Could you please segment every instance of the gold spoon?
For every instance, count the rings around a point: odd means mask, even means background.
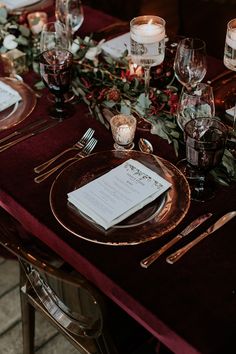
[[[148,153],[152,154],[153,152],[153,147],[150,141],[144,138],[140,138],[138,144],[140,151],[145,152],[143,153]],[[153,157],[158,163],[160,167],[163,171],[167,177],[173,177],[174,174],[164,165],[160,158],[159,158],[155,155],[153,155]]]

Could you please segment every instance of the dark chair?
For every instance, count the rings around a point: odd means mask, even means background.
[[[20,289],[22,320],[24,354],[34,354],[35,309],[38,311],[60,331],[77,349],[80,354],[134,354],[139,353],[152,354],[156,353],[157,340],[153,337],[120,309],[102,294],[83,277],[35,237],[24,231],[21,225],[4,211],[0,209],[0,244],[17,257],[20,267]]]

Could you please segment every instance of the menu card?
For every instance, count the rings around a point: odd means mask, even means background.
[[[8,85],[0,81],[0,112],[11,106],[21,100],[21,97],[17,91],[13,89]]]
[[[78,209],[92,219],[106,230],[112,226],[120,222],[158,197],[172,185],[156,173],[141,163],[133,159],[129,159],[115,168],[78,189],[68,193],[68,201],[74,205]]]
[[[116,37],[103,43],[101,47],[103,50],[105,52],[115,58],[120,58],[118,57],[122,56],[126,49],[130,54],[130,34],[129,32],[122,35]]]
[[[234,117],[235,110],[235,106],[226,110],[226,113],[233,117]]]

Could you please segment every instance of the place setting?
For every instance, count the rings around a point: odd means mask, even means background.
[[[179,38],[174,42],[166,35],[166,21],[158,16],[139,16],[130,20],[130,31],[109,41],[103,40],[97,42],[91,37],[83,39],[78,36],[78,32],[84,20],[84,14],[81,2],[75,6],[73,0],[68,1],[66,8],[62,0],[57,0],[55,8],[55,21],[48,21],[40,17],[40,31],[37,35],[38,43],[38,53],[37,57],[38,73],[43,83],[49,102],[47,113],[51,126],[76,116],[76,104],[86,104],[90,115],[109,130],[114,142],[110,150],[105,148],[103,152],[96,152],[96,145],[99,139],[91,128],[84,132],[73,145],[54,155],[34,168],[34,181],[37,185],[49,179],[53,181],[50,194],[50,206],[55,217],[61,225],[75,235],[92,242],[111,245],[133,245],[149,241],[167,234],[176,228],[186,216],[192,201],[204,202],[214,197],[215,193],[214,183],[210,189],[210,174],[223,163],[228,130],[219,124],[215,115],[214,93],[210,84],[202,83],[207,71],[205,42],[196,38]],[[102,189],[100,197],[101,201],[109,194],[117,196],[114,200],[114,218],[110,219],[99,214],[99,210],[93,210],[93,204],[99,205],[92,188],[99,181],[104,184],[108,177],[108,185],[116,184],[116,172],[121,168],[121,185],[130,195],[130,199],[137,202],[133,205],[122,201],[126,207],[120,207],[117,189]],[[146,137],[147,133],[156,135],[173,146],[176,156],[180,153],[179,162],[175,165],[169,161],[154,154],[153,147]],[[49,127],[43,125],[16,140],[0,147],[1,152],[35,134],[42,132]],[[74,197],[75,192],[87,189],[91,199],[95,198],[94,203],[87,204]],[[138,178],[140,173],[143,182],[143,192],[136,201],[132,184],[141,183]],[[157,194],[149,190],[148,183],[150,179],[160,189]],[[20,105],[21,101],[19,97],[15,105]],[[37,30],[30,21],[32,30]],[[134,137],[139,132],[139,141]],[[73,156],[67,152],[74,150]],[[133,174],[127,173],[127,167]],[[105,210],[105,204],[100,207]],[[142,132],[146,133],[142,138]]]
[[[192,38],[180,39],[177,45],[173,67],[174,73],[177,79],[182,86],[178,103],[174,102],[176,110],[172,112],[172,117],[176,118],[177,128],[174,123],[169,126],[177,131],[180,129],[179,137],[183,134],[185,139],[182,144],[186,146],[186,159],[182,160],[175,166],[166,160],[154,155],[152,147],[147,139],[140,139],[137,147],[142,151],[137,151],[134,142],[135,133],[138,128],[138,122],[140,115],[151,124],[151,132],[155,133],[156,127],[154,120],[150,119],[150,109],[152,90],[150,83],[151,66],[159,65],[164,61],[165,33],[165,21],[155,16],[141,16],[130,23],[131,31],[129,35],[131,40],[130,50],[132,63],[143,69],[144,81],[139,93],[142,98],[142,106],[131,111],[127,108],[123,113],[115,110],[119,93],[118,89],[109,90],[103,89],[104,97],[110,97],[111,105],[107,99],[106,108],[110,115],[104,122],[103,111],[96,111],[101,122],[109,128],[114,140],[113,150],[106,150],[102,153],[94,153],[74,162],[62,170],[53,182],[50,194],[50,204],[52,212],[60,224],[75,235],[92,242],[111,245],[132,245],[142,243],[164,235],[173,230],[181,222],[188,212],[191,200],[203,202],[214,197],[214,182],[209,190],[208,172],[219,165],[222,161],[228,129],[223,126],[220,130],[220,123],[216,126],[214,98],[212,87],[202,81],[206,74],[206,50],[204,41]],[[143,198],[138,204],[120,210],[114,206],[115,218],[110,220],[105,212],[106,208],[104,202],[108,194],[116,196],[114,203],[118,201],[117,192],[113,188],[115,172],[133,161],[140,162],[139,171],[148,168],[170,185],[159,196],[153,195],[154,200]],[[101,190],[101,195],[96,197],[94,188],[100,180],[104,188],[106,177],[111,188]],[[193,135],[188,140],[187,127],[193,122],[197,122],[199,129],[199,134],[194,126]],[[153,39],[158,43],[158,56],[154,55],[151,46]],[[127,33],[117,39],[127,47]],[[205,163],[201,154],[198,150],[197,144],[204,147]],[[86,203],[86,198],[81,200],[81,194],[84,189],[86,196],[91,199],[91,203]],[[127,182],[127,176],[123,170],[122,179],[124,189]],[[171,86],[168,93],[176,98],[177,92]],[[106,52],[112,49],[111,42],[104,46]],[[166,114],[164,103],[159,110],[160,114]],[[99,205],[104,214],[99,212],[93,205]],[[83,80],[89,85],[89,75]],[[177,203],[183,204],[178,210]],[[86,71],[91,67],[85,65]],[[73,88],[76,94],[75,81]],[[84,94],[80,86],[80,94]],[[84,63],[81,59],[81,69]],[[131,200],[135,197],[131,193]],[[91,99],[96,99],[95,94]],[[170,130],[170,136],[174,132]],[[219,145],[217,138],[219,134]],[[214,144],[214,155],[212,148]],[[88,100],[87,104],[91,107]]]
[[[0,131],[8,129],[20,123],[26,119],[31,113],[35,107],[37,102],[36,96],[33,91],[28,85],[21,81],[14,78],[4,77],[0,79],[0,93],[1,97],[0,102]]]

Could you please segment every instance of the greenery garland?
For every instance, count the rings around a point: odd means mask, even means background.
[[[167,61],[152,73],[154,77],[150,91],[149,98],[145,98],[143,76],[130,71],[130,62],[126,52],[119,59],[106,55],[98,56],[101,52],[101,44],[94,42],[92,38],[77,38],[76,41],[77,46],[74,52],[75,59],[77,63],[73,78],[73,90],[76,95],[87,104],[92,114],[109,129],[109,125],[104,117],[104,112],[110,111],[114,114],[115,113],[133,114],[139,117],[145,118],[151,126],[151,133],[157,135],[166,140],[173,145],[176,154],[178,157],[179,146],[184,144],[183,132],[179,127],[176,121],[176,110],[177,106],[179,89],[173,85],[174,78],[171,59],[171,47],[167,48]],[[226,148],[221,164],[211,172],[215,180],[222,185],[229,186],[232,182],[236,181],[236,163],[234,155]],[[157,84],[162,85],[162,89],[155,88]]]
[[[179,89],[177,84],[173,86],[174,78],[173,67],[173,55],[175,48],[175,44],[167,43],[165,60],[163,64],[153,69],[150,93],[148,99],[144,94],[144,86],[143,73],[131,64],[127,52],[117,59],[105,54],[101,55],[103,41],[97,43],[91,36],[83,38],[77,37],[72,45],[71,50],[74,55],[75,62],[72,80],[72,88],[78,100],[85,102],[92,114],[109,129],[109,124],[106,118],[107,112],[111,114],[118,113],[133,114],[150,124],[152,134],[156,134],[173,145],[176,154],[178,157],[179,145],[184,143],[183,134],[176,121],[175,114],[177,106]],[[39,52],[39,35],[35,36],[30,30],[26,21],[14,16],[8,16],[6,8],[0,8],[0,53],[4,53],[16,47],[26,53],[28,65],[38,72],[38,67],[36,59]],[[218,183],[227,186],[236,180],[236,160],[230,151],[226,148],[221,164],[211,172]],[[35,87],[42,88],[42,82],[38,82]]]

